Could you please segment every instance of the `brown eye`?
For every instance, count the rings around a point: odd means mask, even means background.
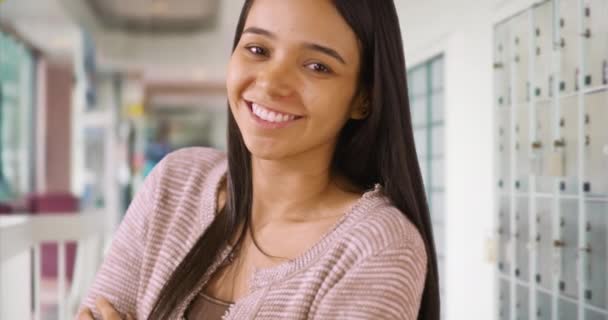
[[[318,63],[313,63],[309,65],[309,67],[310,69],[316,72],[323,73],[331,73],[332,71],[326,66],[322,64]]]
[[[257,46],[247,46],[246,49],[251,53],[255,55],[266,55],[267,53],[265,49],[261,47]]]

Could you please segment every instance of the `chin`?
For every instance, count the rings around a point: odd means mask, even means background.
[[[264,142],[259,141],[253,142],[246,139],[245,144],[251,155],[253,157],[266,160],[277,160],[283,158],[289,154],[289,150],[287,150],[282,146],[275,142],[266,141]]]
[[[275,146],[276,147],[268,147],[248,148],[252,156],[259,159],[268,160],[279,160],[288,157],[291,153],[283,148],[279,148]]]

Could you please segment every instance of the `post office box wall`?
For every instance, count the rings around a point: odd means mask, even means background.
[[[530,116],[528,107],[517,107],[517,120],[515,124],[515,145],[516,161],[517,175],[515,178],[515,188],[520,192],[525,192],[529,190],[529,179],[531,167],[530,151],[531,147],[529,127],[529,122]]]
[[[583,187],[586,193],[591,196],[608,197],[608,131],[607,127],[608,123],[608,91],[590,94],[585,96],[585,100],[586,112],[584,121],[585,125],[585,146],[584,150],[585,168],[585,179]]]
[[[585,3],[584,13],[582,18],[583,22],[583,41],[585,72],[584,77],[585,87],[595,87],[603,85],[608,85],[608,18],[608,1],[604,0],[587,0]]]
[[[500,280],[499,285],[499,292],[498,297],[499,301],[498,310],[498,319],[503,320],[511,320],[510,313],[511,309],[510,300],[510,285],[508,281],[504,280]]]
[[[516,319],[521,320],[525,320],[529,319],[529,312],[530,314],[529,305],[529,288],[519,285],[517,287],[516,303],[515,307],[516,313]]]
[[[559,285],[561,294],[573,298],[578,297],[577,265],[579,257],[578,232],[579,225],[578,224],[579,215],[578,208],[578,202],[575,200],[561,200],[560,209],[560,229],[561,235],[560,239],[562,244],[557,246],[561,249],[561,275]]]
[[[511,135],[510,114],[510,110],[507,108],[500,108],[497,113],[498,120],[497,139],[497,149],[498,153],[497,157],[498,165],[498,176],[499,180],[498,183],[500,189],[509,190],[510,178],[510,158],[511,154],[510,150],[511,146]]]
[[[551,159],[553,151],[554,136],[553,133],[553,109],[549,101],[536,104],[535,111],[535,122],[536,126],[534,131],[535,139],[531,144],[532,150],[532,160],[533,172],[536,176],[536,191],[542,193],[548,193],[552,192],[555,178],[550,171]]]
[[[563,320],[572,320],[577,319],[577,305],[569,301],[561,299],[559,299],[558,302],[558,319]]]
[[[529,280],[529,216],[529,203],[528,199],[524,197],[517,198],[517,203],[515,215],[516,225],[515,239],[516,259],[515,275],[520,279],[525,281]]]
[[[509,274],[511,265],[509,255],[509,246],[511,242],[511,235],[510,212],[510,203],[508,197],[502,197],[499,206],[500,206],[498,214],[498,236],[499,240],[498,251],[498,267],[501,272],[505,274]]]
[[[498,319],[550,319],[579,320],[579,312],[583,312],[586,320],[608,320],[608,128],[608,4],[608,0],[549,0],[533,3],[530,7],[495,25],[494,33],[495,143],[495,160],[497,189],[498,269],[500,299]]]
[[[533,9],[534,21],[534,58],[533,62],[535,70],[534,87],[534,93],[537,99],[543,100],[549,98],[550,86],[550,78],[552,74],[551,63],[553,46],[552,45],[552,33],[553,4],[550,0]]]
[[[529,92],[529,88],[531,81],[529,78],[529,70],[530,66],[529,61],[529,56],[531,40],[529,35],[531,27],[530,23],[529,12],[525,12],[513,18],[510,22],[510,44],[512,48],[511,55],[512,62],[514,66],[512,76],[514,79],[514,105],[522,105],[530,100]]]
[[[565,182],[561,188],[562,192],[570,194],[577,193],[579,189],[578,180],[578,140],[579,114],[576,97],[570,97],[568,98],[561,99],[559,124],[560,128],[560,139],[556,142],[563,145],[559,148],[563,154],[564,178],[564,182]]]
[[[552,320],[552,303],[551,296],[541,291],[537,291],[537,303],[536,320]]]
[[[537,207],[536,223],[537,225],[537,233],[535,241],[537,248],[537,273],[535,276],[535,280],[538,285],[548,290],[551,289],[551,279],[553,279],[553,254],[554,250],[553,248],[552,215],[552,205],[551,200],[538,198],[536,207]]]
[[[588,248],[588,252],[586,261],[587,265],[585,270],[587,274],[585,281],[586,281],[585,300],[592,305],[596,307],[608,310],[608,239],[607,231],[608,225],[608,202],[600,201],[588,201],[586,204],[587,221],[586,228],[586,235]]]
[[[559,86],[561,95],[569,94],[576,91],[578,73],[580,72],[580,68],[578,64],[579,58],[577,53],[580,43],[580,37],[577,32],[578,31],[577,24],[579,20],[579,14],[578,1],[574,0],[564,0],[559,2],[560,6],[558,16],[558,30],[559,35],[558,42],[561,59],[560,82]]]
[[[506,22],[495,27],[494,34],[494,80],[495,104],[498,106],[507,106],[511,104],[509,87],[511,79],[510,69],[511,67],[511,59],[509,59],[511,46],[510,45],[509,26]]]
[[[588,320],[608,320],[608,314],[604,313],[601,313],[600,311],[588,309],[586,310],[585,311],[585,319]]]

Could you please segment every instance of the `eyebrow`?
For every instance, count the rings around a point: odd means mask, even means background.
[[[305,43],[304,46],[305,48],[323,53],[334,58],[340,62],[346,65],[346,61],[342,57],[337,51],[328,47],[314,43]],[[260,35],[268,37],[272,39],[276,39],[277,37],[275,34],[267,30],[257,27],[249,27],[243,31],[243,34],[248,33]]]

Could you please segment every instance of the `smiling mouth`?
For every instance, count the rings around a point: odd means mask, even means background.
[[[283,113],[276,111],[270,109],[263,106],[250,101],[245,100],[246,103],[249,109],[256,118],[263,121],[276,124],[287,123],[297,120],[304,117],[296,115]]]

